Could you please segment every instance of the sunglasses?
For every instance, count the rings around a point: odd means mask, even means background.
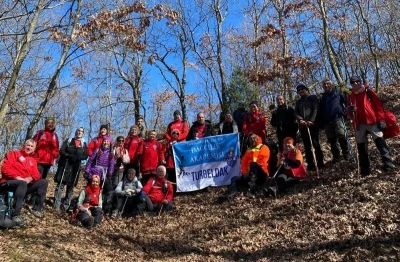
[[[124,140],[118,140],[118,142],[124,142]]]
[[[352,85],[358,83],[360,83],[360,81],[353,81],[349,83]]]
[[[179,133],[177,132],[172,132],[172,135],[179,135]]]

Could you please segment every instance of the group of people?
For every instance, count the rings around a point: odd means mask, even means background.
[[[384,169],[389,170],[394,168],[393,161],[382,134],[386,127],[383,104],[374,92],[362,84],[360,77],[354,76],[350,78],[351,93],[348,97],[333,85],[332,81],[326,79],[321,82],[324,92],[320,98],[311,94],[304,84],[297,85],[296,90],[300,97],[293,108],[287,105],[283,96],[277,96],[278,108],[273,112],[270,124],[276,128],[279,150],[277,165],[269,160],[274,156],[266,142],[266,118],[259,108],[258,101],[251,101],[248,112],[242,102],[233,113],[225,113],[224,120],[218,126],[218,133],[205,117],[204,113],[197,113],[197,119],[190,127],[187,121],[183,120],[178,109],[173,113],[174,119],[167,127],[163,141],[158,141],[156,130],[146,130],[142,116],[136,120],[136,124],[131,127],[127,136],[118,136],[114,142],[111,137],[109,125],[101,125],[98,135],[87,144],[84,139],[84,131],[82,127],[77,128],[74,137],[64,140],[59,150],[59,142],[55,129],[56,123],[54,118],[48,118],[45,122],[45,129],[37,132],[33,138],[26,141],[22,149],[9,152],[3,160],[1,172],[0,191],[14,191],[14,204],[12,212],[12,220],[19,225],[25,224],[25,220],[21,215],[21,210],[27,194],[32,194],[30,212],[39,219],[43,217],[42,211],[48,187],[47,174],[57,158],[58,166],[54,179],[56,186],[53,206],[56,211],[66,210],[70,207],[74,188],[78,182],[81,171],[81,161],[87,160],[83,176],[88,182],[77,198],[77,217],[85,227],[92,227],[101,224],[103,214],[114,218],[121,216],[123,212],[138,215],[146,211],[153,215],[173,210],[172,200],[176,191],[176,178],[172,147],[176,143],[222,134],[239,133],[242,138],[244,151],[241,160],[241,175],[233,178],[222,198],[231,198],[241,189],[251,198],[258,192],[275,196],[306,177],[308,171],[325,167],[324,158],[319,141],[319,130],[324,129],[330,145],[334,162],[340,161],[340,152],[345,160],[350,161],[353,157],[349,144],[345,122],[345,118],[349,118],[353,121],[357,145],[361,175],[366,176],[370,174],[370,166],[367,147],[367,133],[371,135],[381,155]],[[299,130],[305,151],[306,166],[300,149],[296,147],[296,139]],[[64,187],[66,192],[63,198]]]

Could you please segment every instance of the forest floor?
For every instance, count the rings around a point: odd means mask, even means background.
[[[156,217],[145,216],[115,220],[105,219],[99,227],[90,230],[69,223],[67,214],[58,214],[50,207],[55,185],[51,180],[44,212],[45,216],[41,221],[23,210],[29,222],[29,227],[0,231],[0,261],[200,261],[400,261],[400,156],[400,141],[398,137],[387,141],[393,154],[397,168],[389,173],[383,173],[380,168],[381,162],[374,144],[370,143],[370,151],[373,172],[368,178],[358,178],[355,164],[343,161],[335,164],[329,163],[330,153],[327,145],[323,142],[323,149],[328,163],[318,176],[314,173],[288,192],[277,199],[266,198],[262,196],[252,199],[240,196],[230,202],[220,203],[216,200],[223,192],[225,188],[215,188],[211,193],[199,192],[188,194],[178,194],[175,199],[175,211]],[[382,96],[387,108],[393,111],[396,116],[400,116],[400,95],[395,94],[396,88],[387,88]],[[74,194],[77,195],[83,184],[82,180]],[[354,147],[354,138],[350,139]]]

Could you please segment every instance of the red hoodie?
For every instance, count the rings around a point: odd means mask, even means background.
[[[179,119],[175,120],[168,125],[165,135],[165,137],[169,142],[172,138],[172,136],[171,135],[173,130],[178,130],[179,132],[178,142],[179,141],[185,141],[189,131],[189,127],[187,122],[182,120],[183,119]]]
[[[358,93],[352,92],[348,99],[348,105],[352,105],[356,106],[357,110],[356,114],[357,118],[355,122],[357,126],[364,124],[373,125],[379,122],[385,122],[385,116],[384,109],[383,105],[381,101],[377,96],[375,92],[370,89],[366,88],[363,92]],[[349,118],[353,118],[351,114],[348,112]],[[370,94],[371,100],[369,98],[367,92]]]
[[[245,118],[243,125],[243,131],[246,136],[251,132],[255,133],[255,134],[261,138],[263,143],[264,143],[266,136],[266,129],[265,131],[266,125],[266,119],[264,115],[260,112],[258,110],[255,112],[249,112],[247,116]]]
[[[161,177],[155,177],[151,178],[150,178],[146,185],[143,187],[142,191],[147,194],[147,195],[153,203],[154,204],[158,204],[162,202],[163,200],[167,200],[172,203],[173,197],[173,188],[171,183],[168,183],[164,177],[160,178]],[[166,193],[163,189],[165,186],[166,183],[167,187]],[[154,185],[153,184],[154,178],[155,180]]]
[[[143,154],[141,160],[141,171],[143,175],[156,174],[156,170],[160,162],[164,160],[164,146],[158,141],[154,139],[155,140],[146,139],[148,140],[143,141]]]
[[[39,164],[44,164],[53,165],[55,159],[59,157],[59,142],[58,137],[54,129],[49,131],[47,128],[45,130],[41,130],[37,131],[33,138],[36,142],[36,148],[34,156]]]
[[[8,180],[15,180],[17,176],[23,178],[32,177],[33,181],[37,181],[41,178],[41,174],[39,172],[37,168],[37,163],[34,157],[27,154],[22,148],[21,150],[11,151],[7,154],[3,161],[1,170],[2,176],[0,183],[2,183]],[[21,157],[25,158],[25,161],[21,161]]]
[[[143,139],[138,136],[129,136],[125,138],[124,148],[128,150],[128,152],[130,159],[130,163],[133,164],[138,164],[138,156],[141,155],[142,155],[143,145],[142,147]]]

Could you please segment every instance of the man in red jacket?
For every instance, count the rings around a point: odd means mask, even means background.
[[[165,177],[166,175],[166,168],[163,166],[158,166],[157,171],[157,175],[154,177],[149,179],[145,186],[143,187],[142,192],[144,193],[141,197],[141,201],[146,203],[148,211],[158,213],[162,207],[163,212],[167,212],[173,209],[172,200],[173,202],[173,188],[171,183],[169,183]]]
[[[169,141],[171,141],[173,137],[172,132],[174,130],[179,130],[179,136],[177,140],[174,137],[174,140],[178,142],[185,141],[189,131],[189,127],[187,122],[181,118],[181,114],[179,110],[175,110],[173,116],[174,116],[174,120],[168,125],[165,135],[165,139]]]
[[[391,170],[395,167],[387,145],[383,137],[383,133],[382,131],[386,129],[385,117],[383,104],[374,91],[363,85],[359,76],[352,76],[350,79],[350,83],[352,87],[351,94],[348,99],[348,115],[354,122],[356,129],[356,138],[361,174],[364,177],[370,175],[370,164],[368,154],[368,141],[367,134],[370,133],[381,156],[384,170],[387,171]]]
[[[36,142],[35,157],[37,161],[39,171],[41,175],[41,178],[46,179],[49,170],[54,163],[54,160],[59,157],[59,141],[55,129],[56,120],[52,117],[46,119],[45,124],[45,129],[37,131],[33,138]]]
[[[34,157],[32,157],[37,143],[32,139],[28,139],[25,143],[22,149],[9,152],[3,161],[1,173],[0,186],[3,190],[14,192],[14,196],[15,206],[12,212],[12,218],[16,223],[17,225],[21,226],[25,224],[24,218],[20,215],[25,195],[28,194],[36,194],[37,196],[34,204],[30,212],[35,216],[39,218],[43,217],[41,212],[45,199],[47,191],[48,183],[47,179],[41,179],[41,176],[37,168],[37,163]]]
[[[143,145],[141,163],[141,172],[143,176],[141,181],[143,185],[146,184],[149,179],[156,174],[157,167],[161,164],[165,164],[164,147],[160,142],[156,140],[156,131],[151,129],[148,133],[148,139],[144,140],[142,144]]]

